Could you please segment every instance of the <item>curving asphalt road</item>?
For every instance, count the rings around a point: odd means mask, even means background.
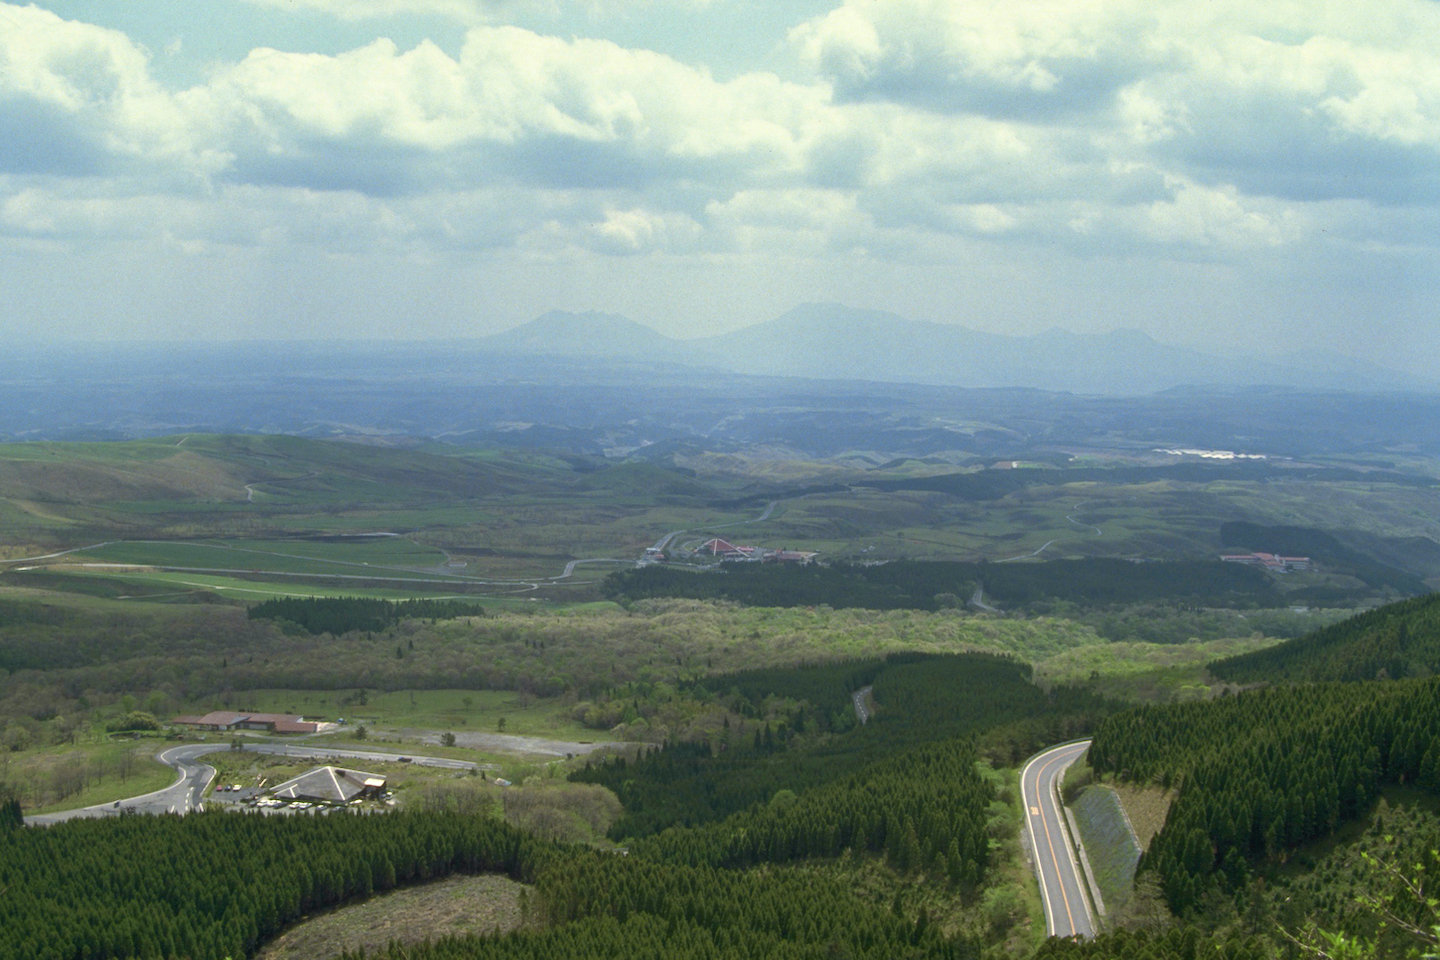
[[[144,795],[115,802],[53,813],[27,816],[24,821],[30,825],[47,825],[72,819],[117,816],[124,812],[155,814],[171,813],[182,814],[200,810],[204,794],[216,774],[215,768],[200,761],[202,756],[231,749],[229,743],[199,743],[171,747],[157,754],[157,760],[177,771],[177,779],[168,787]],[[394,762],[400,758],[396,753],[306,746],[300,744],[265,742],[248,742],[240,748],[248,752],[322,760],[342,759]],[[469,761],[447,758],[407,755],[415,765],[464,770],[476,769],[482,765]]]
[[[870,716],[870,712],[866,704],[866,699],[873,689],[873,684],[862,688],[852,693],[852,700],[857,717],[862,725],[868,722]]]
[[[141,813],[185,813],[200,809],[202,796],[217,772],[212,766],[199,761],[201,756],[228,749],[228,744],[187,744],[169,748],[157,754],[157,759],[177,771],[177,779],[168,787],[143,795],[115,802],[48,814],[26,816],[25,823],[33,825],[47,825],[72,819],[116,816],[126,811]]]
[[[1053,747],[1033,757],[1021,771],[1022,794],[1035,868],[1045,907],[1048,935],[1064,937],[1093,937],[1095,929],[1080,867],[1076,858],[1060,804],[1058,787],[1066,769],[1089,749],[1090,740]]]

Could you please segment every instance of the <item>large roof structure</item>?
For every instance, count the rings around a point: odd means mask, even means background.
[[[754,554],[755,547],[737,546],[721,538],[714,538],[707,541],[699,547],[697,552],[710,554],[714,556],[722,556],[739,554],[744,555]]]
[[[274,787],[270,793],[277,798],[289,800],[335,803],[345,803],[363,794],[378,794],[386,788],[386,778],[381,775],[329,766],[318,767]]]

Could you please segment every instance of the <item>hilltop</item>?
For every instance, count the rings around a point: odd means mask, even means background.
[[[1431,594],[1378,608],[1271,648],[1222,660],[1210,666],[1212,673],[1225,680],[1243,683],[1264,681],[1283,682],[1351,681],[1433,676],[1440,668],[1440,594]]]

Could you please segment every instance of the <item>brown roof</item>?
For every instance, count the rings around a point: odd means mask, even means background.
[[[213,711],[202,716],[177,717],[174,722],[210,726],[230,726],[242,721],[266,724],[275,724],[278,730],[281,724],[301,724],[304,720],[301,716],[264,713],[225,711]],[[285,732],[314,732],[314,724],[306,724],[304,729],[294,728]]]
[[[318,724],[313,722],[282,719],[274,721],[273,728],[276,733],[314,733],[318,728]]]

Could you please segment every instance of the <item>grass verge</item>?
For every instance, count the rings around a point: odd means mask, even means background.
[[[1105,904],[1107,917],[1122,911],[1128,904],[1133,888],[1136,869],[1141,853],[1138,843],[1131,833],[1116,794],[1108,786],[1092,785],[1083,790],[1072,806],[1076,824],[1096,881]]]

